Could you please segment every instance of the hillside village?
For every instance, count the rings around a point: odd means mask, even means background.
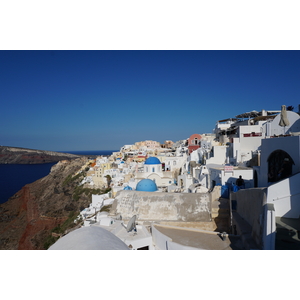
[[[125,145],[117,152],[108,157],[99,157],[86,163],[74,175],[87,170],[86,175],[80,184],[90,188],[111,188],[108,193],[100,195],[92,195],[92,202],[80,214],[77,219],[83,222],[83,226],[61,237],[50,249],[149,249],[161,250],[184,249],[231,250],[254,249],[266,250],[283,249],[300,249],[300,187],[298,183],[300,179],[300,119],[299,112],[294,112],[292,107],[283,106],[278,110],[266,110],[246,112],[217,121],[213,133],[193,133],[186,139],[175,142],[168,140],[161,144],[155,141],[146,140],[130,145]]]

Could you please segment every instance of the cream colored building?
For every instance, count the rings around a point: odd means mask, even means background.
[[[107,181],[106,177],[104,177],[104,172],[112,168],[112,163],[110,162],[105,162],[107,163],[102,163],[94,167],[94,172],[93,181],[96,187],[101,187],[104,185],[106,185]]]
[[[135,148],[136,150],[141,149],[157,149],[161,148],[161,144],[159,142],[150,140],[145,140],[147,141],[136,142],[135,144]]]
[[[145,142],[145,146],[149,149],[156,149],[161,148],[161,144],[159,142],[150,140],[146,140]]]

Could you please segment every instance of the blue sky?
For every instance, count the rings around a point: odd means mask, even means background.
[[[175,141],[188,138],[193,133],[211,133],[217,120],[228,118],[244,112],[263,109],[280,111],[281,105],[293,105],[296,112],[300,103],[300,51],[207,51],[203,50],[189,51],[105,51],[17,51],[1,50],[0,55],[0,77],[1,119],[0,145],[59,151],[84,150],[117,150],[125,144],[130,144],[143,140],[155,140],[163,143],[166,139]]]

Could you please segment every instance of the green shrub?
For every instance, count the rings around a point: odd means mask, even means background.
[[[113,205],[105,205],[107,206],[103,206],[100,211],[100,212],[105,211],[105,212],[109,212],[112,206]]]
[[[67,220],[63,221],[65,222],[61,224],[58,224],[54,229],[53,227],[52,232],[58,233],[63,233],[68,229],[69,229],[77,225],[74,222],[79,212],[71,211],[68,216]]]
[[[82,177],[85,177],[85,173],[84,172],[80,172],[80,173],[74,176],[71,175],[73,174],[68,175],[63,182],[62,186],[63,185],[64,186],[72,182],[73,182]]]
[[[43,246],[46,251],[52,244],[53,244],[57,241],[59,237],[54,237],[51,235],[50,235],[45,239],[44,244]]]
[[[99,195],[104,194],[110,191],[111,189],[112,188],[107,188],[103,190],[98,188],[99,189],[83,188],[83,186],[77,186],[74,191],[73,195],[73,199],[76,201],[78,201],[83,193],[84,194],[91,200],[92,196],[92,194]]]

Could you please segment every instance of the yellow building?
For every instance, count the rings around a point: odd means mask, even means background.
[[[112,167],[112,163],[110,162],[106,162],[108,163],[102,163],[99,165],[94,167],[95,172],[93,177],[93,181],[95,185],[100,187],[107,184],[107,180],[104,176],[105,171],[111,169]]]

